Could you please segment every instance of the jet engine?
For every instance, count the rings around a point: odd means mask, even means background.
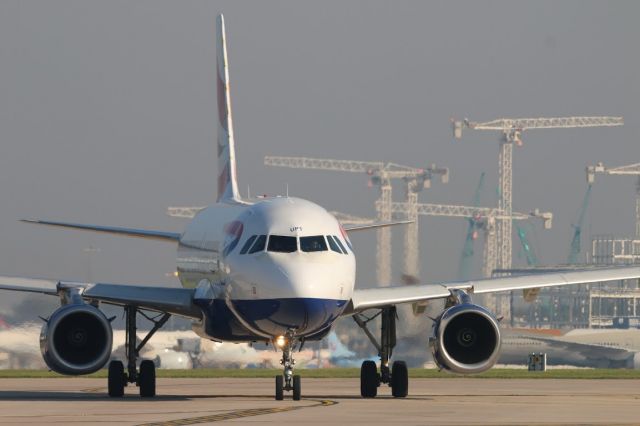
[[[489,311],[482,307],[471,303],[469,296],[463,293],[461,302],[449,307],[433,322],[432,335],[429,342],[433,358],[438,367],[455,373],[466,374],[481,373],[491,368],[496,362],[500,353],[501,339],[498,321]]]
[[[74,304],[63,305],[53,313],[42,328],[40,338],[40,346],[43,357],[49,368],[61,374],[72,375],[90,374],[102,368],[109,359],[112,349],[112,328],[110,322],[99,309],[91,305],[82,303]]]

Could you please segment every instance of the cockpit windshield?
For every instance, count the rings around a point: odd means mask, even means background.
[[[288,236],[270,235],[268,244],[267,251],[272,252],[276,252],[289,253],[297,251],[297,238],[295,237]]]
[[[266,239],[266,235],[260,235],[256,240],[256,241],[251,248],[248,253],[251,254],[258,252],[260,252],[264,250]]]
[[[303,252],[310,252],[327,251],[327,245],[324,236],[321,235],[317,236],[300,237],[300,247]]]
[[[348,254],[338,237],[327,235],[328,236],[321,235],[300,237],[298,242],[298,238],[293,236],[271,235],[253,235],[246,240],[240,252],[240,255],[257,253],[262,251],[266,248],[268,252],[292,253],[300,250],[307,253],[311,252],[332,251],[343,254]]]

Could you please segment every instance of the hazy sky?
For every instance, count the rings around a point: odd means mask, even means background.
[[[537,224],[529,235],[542,261],[550,264],[566,260],[572,229],[586,187],[584,167],[600,160],[611,166],[640,162],[640,59],[638,53],[640,2],[538,1],[532,2],[320,1],[0,1],[0,274],[85,280],[89,276],[86,246],[101,249],[92,256],[91,279],[113,282],[178,285],[167,274],[176,267],[173,245],[18,224],[18,218],[37,217],[99,224],[181,230],[186,222],[164,215],[169,205],[203,205],[214,201],[216,173],[215,16],[222,11],[226,16],[240,187],[243,193],[283,194],[287,183],[291,195],[306,197],[328,208],[372,216],[377,190],[367,188],[367,176],[263,167],[264,155],[302,155],[333,158],[392,161],[417,167],[432,163],[451,168],[450,184],[437,184],[420,195],[422,202],[469,203],[481,172],[487,173],[482,205],[496,204],[498,134],[470,131],[454,143],[448,119],[453,116],[482,121],[502,117],[586,115],[624,115],[624,128],[531,131],[524,135],[524,147],[514,150],[514,209],[526,212],[536,207],[554,212],[554,230],[545,232]],[[634,227],[634,179],[598,176],[584,234],[632,235]],[[423,218],[419,223],[423,280],[454,279],[467,225],[463,220]],[[374,233],[353,236],[359,258],[358,285],[365,287],[375,283]],[[400,230],[396,231],[393,266],[396,279],[402,266]],[[17,297],[1,293],[0,311],[8,310]],[[514,241],[515,264],[523,264],[517,245]],[[401,187],[396,188],[395,199],[402,199]],[[478,263],[481,256],[481,240],[477,243]]]

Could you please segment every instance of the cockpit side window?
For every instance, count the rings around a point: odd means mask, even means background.
[[[317,236],[300,237],[300,247],[303,252],[309,252],[328,251],[324,236],[319,235]]]
[[[340,247],[344,254],[348,254],[347,250],[346,249],[338,237],[334,235],[335,236],[333,236],[335,240]]]
[[[249,249],[257,237],[257,235],[253,235],[246,241],[240,252],[241,255],[246,254]]]
[[[266,235],[261,235],[259,236],[258,236],[254,244],[249,251],[249,254],[259,252],[264,250],[266,241]]]
[[[297,238],[295,237],[288,236],[270,235],[268,244],[267,251],[272,252],[278,252],[289,253],[297,251]]]
[[[327,238],[327,240],[332,251],[336,252],[340,254],[343,254],[339,247],[334,240],[332,236],[328,235]]]

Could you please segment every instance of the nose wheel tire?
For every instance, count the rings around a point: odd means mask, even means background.
[[[379,378],[376,363],[370,360],[362,362],[361,369],[361,396],[364,398],[373,398],[377,396],[377,389],[379,385]]]
[[[391,384],[393,397],[398,398],[403,398],[407,396],[408,392],[408,371],[406,363],[403,361],[394,361],[392,367]]]
[[[283,400],[284,388],[284,383],[283,376],[279,375],[275,377],[275,400],[279,401]]]
[[[108,372],[108,395],[111,397],[123,397],[124,393],[124,389],[126,385],[126,378],[124,372],[124,366],[122,362],[113,360],[109,363]]]
[[[155,366],[152,360],[143,360],[140,365],[139,381],[140,395],[142,397],[154,397],[156,394],[156,381]]]
[[[293,400],[298,402],[301,398],[301,377],[298,375],[294,375],[293,378]]]

